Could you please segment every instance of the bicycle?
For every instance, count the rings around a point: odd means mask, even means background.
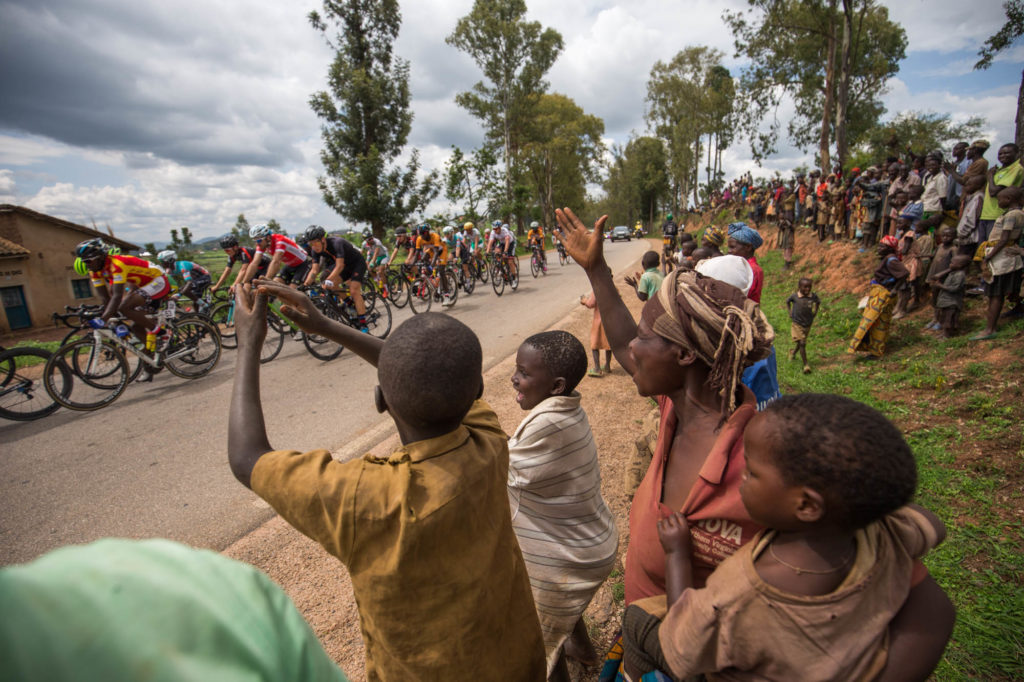
[[[60,404],[50,398],[41,382],[44,364],[52,356],[51,352],[41,348],[24,346],[7,349],[0,347],[0,417],[16,421],[30,421],[44,417],[59,409]],[[72,377],[70,372],[65,368],[60,370],[59,391],[63,394],[70,392]]]
[[[308,291],[319,295],[325,304],[331,308],[337,315],[336,319],[356,329],[360,329],[359,316],[347,287],[343,285],[341,289],[337,292],[319,287],[311,287]],[[364,318],[367,331],[370,335],[383,339],[390,334],[392,323],[392,315],[389,303],[384,299],[379,299],[373,309],[367,308]]]
[[[570,258],[565,249],[565,246],[560,242],[556,244],[556,248],[558,252],[558,256],[561,267],[570,262]]]
[[[211,324],[197,317],[176,320],[172,318],[174,311],[165,307],[158,312],[158,321],[164,330],[151,356],[125,339],[127,332],[122,328],[124,319],[110,318],[115,325],[91,330],[90,337],[74,341],[57,349],[47,361],[43,371],[43,382],[49,397],[62,406],[75,411],[92,411],[110,404],[116,400],[142,369],[142,363],[156,371],[166,368],[174,375],[187,379],[196,379],[210,373],[219,361],[221,353],[221,336]],[[142,361],[133,371],[129,367],[126,354],[138,356]],[[68,373],[73,377],[69,383],[64,381]]]
[[[436,289],[428,272],[428,266],[422,263],[417,266],[417,272],[410,286],[410,292],[409,305],[414,314],[429,312],[436,293]]]
[[[531,249],[530,272],[535,279],[542,272],[546,275],[547,271],[547,267],[543,257],[543,253],[540,246],[532,244]]]
[[[517,257],[513,256],[499,256],[492,266],[490,275],[492,286],[497,296],[501,296],[507,284],[514,291],[518,288],[519,280],[519,270]]]
[[[223,348],[233,349],[237,347],[237,340],[234,325],[234,309],[235,303],[233,299],[225,302],[216,304],[210,314],[212,322],[221,335]],[[271,325],[269,321],[271,315],[268,311],[268,331],[261,350],[260,363],[265,364],[275,359],[283,347],[285,334],[292,333],[292,329],[285,323],[276,321]]]

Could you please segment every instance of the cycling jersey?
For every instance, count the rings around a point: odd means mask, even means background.
[[[168,294],[171,289],[169,280],[162,269],[158,266],[140,258],[124,255],[108,255],[101,270],[89,273],[93,287],[107,287],[108,283],[113,286],[119,284],[133,286],[149,300],[156,300]]]
[[[544,241],[544,233],[542,228],[538,228],[537,230],[530,230],[527,235],[528,241],[537,240],[542,246]]]
[[[341,259],[343,263],[340,279],[345,282],[355,276],[361,276],[366,270],[366,260],[356,247],[345,239],[337,237],[330,237],[325,239],[324,250],[318,255],[321,272],[326,275],[335,267],[337,259]]]
[[[296,242],[285,236],[276,234],[269,235],[270,245],[266,252],[273,256],[279,253],[283,254],[282,262],[286,266],[292,267],[300,265],[308,260],[307,254]],[[264,253],[263,247],[257,246],[254,256],[262,256]]]
[[[90,273],[92,285],[98,287],[121,284],[130,285],[141,288],[158,279],[166,280],[165,272],[158,266],[143,259],[126,255],[108,255],[100,271]]]
[[[426,240],[421,236],[417,236],[415,249],[423,251],[424,247],[434,249],[440,253],[438,260],[441,264],[446,264],[448,256],[448,246],[443,242],[438,234],[431,232]]]
[[[229,255],[227,263],[227,267],[232,267],[239,262],[245,265],[249,264],[252,260],[255,254],[252,250],[245,247],[238,247],[234,255]],[[269,264],[271,259],[266,253],[260,254],[260,269],[265,271]]]
[[[210,275],[209,271],[197,264],[190,261],[175,261],[174,265],[172,269],[172,274],[180,275],[186,283],[192,281],[193,277],[209,279]]]
[[[472,252],[479,246],[481,238],[479,231],[475,228],[468,232],[463,232],[459,233],[459,241]]]
[[[662,231],[664,236],[668,236],[675,237],[678,231],[678,226],[673,220],[669,220],[664,223],[662,227]]]

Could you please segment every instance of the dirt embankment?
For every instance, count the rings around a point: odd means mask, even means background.
[[[256,566],[265,572],[289,594],[321,640],[327,651],[353,682],[364,681],[363,647],[351,582],[344,566],[314,543],[293,529],[278,516],[225,550],[224,554]],[[608,649],[621,620],[621,564],[628,539],[629,498],[624,491],[626,467],[644,418],[651,410],[652,402],[638,396],[631,379],[612,359],[612,373],[601,378],[585,377],[579,387],[598,447],[602,478],[602,493],[617,520],[620,538],[617,572],[600,589],[587,612],[587,621],[596,648],[600,654]],[[515,357],[510,357],[486,373],[484,398],[496,411],[506,432],[511,434],[525,415],[516,403],[510,382]],[[581,306],[554,327],[574,333],[589,350],[589,335],[592,313]],[[622,283],[621,276],[617,278],[624,299],[638,318],[641,304],[632,291]],[[598,668],[584,670],[577,667],[572,670],[574,680],[596,680]],[[392,435],[373,448],[373,452],[386,453],[398,444],[397,435]]]

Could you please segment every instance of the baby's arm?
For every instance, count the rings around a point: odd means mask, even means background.
[[[684,590],[693,586],[691,555],[691,539],[687,521],[682,513],[675,512],[670,516],[659,520],[657,526],[659,538],[666,555],[666,589],[667,601],[669,608],[677,601]]]

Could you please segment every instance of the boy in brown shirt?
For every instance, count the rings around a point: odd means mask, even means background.
[[[287,521],[345,564],[350,572],[366,648],[366,672],[368,680],[544,680],[546,671],[545,652],[525,565],[511,525],[506,487],[509,461],[507,438],[491,408],[482,401],[482,350],[474,332],[454,318],[439,314],[418,315],[399,326],[386,342],[324,317],[303,293],[260,279],[254,292],[246,288],[236,295],[238,355],[229,419],[228,461],[235,476],[273,506]],[[393,418],[403,445],[384,459],[368,454],[345,463],[333,460],[328,450],[274,451],[267,439],[260,400],[259,355],[265,334],[266,298],[270,294],[285,302],[281,310],[303,330],[336,341],[378,368],[375,406]]]

